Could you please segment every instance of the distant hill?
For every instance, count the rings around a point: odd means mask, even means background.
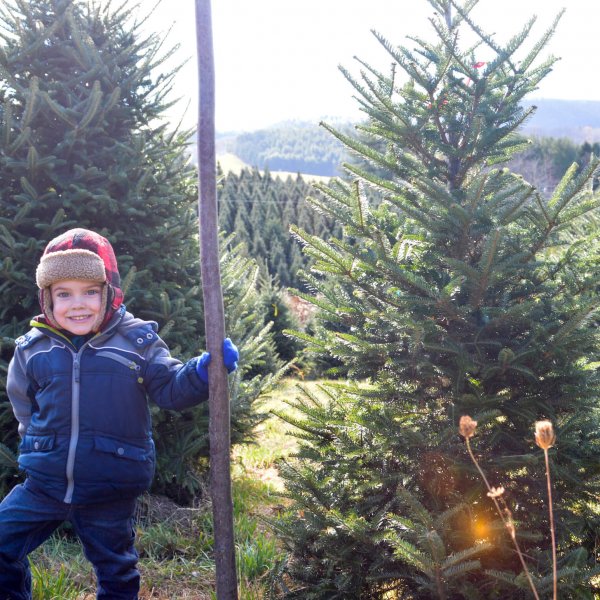
[[[241,163],[261,170],[268,168],[272,173],[280,172],[329,177],[341,174],[339,168],[346,157],[345,150],[341,143],[316,123],[289,121],[258,131],[239,133],[217,134],[217,155],[227,157],[221,166],[226,170],[225,164],[232,165],[233,154]],[[523,125],[521,132],[528,136],[543,138],[566,138],[578,144],[587,141],[591,143],[600,141],[600,101],[534,99],[525,104],[538,107],[532,117]],[[333,123],[337,129],[344,131],[352,128],[352,123]]]
[[[217,141],[217,147],[220,154],[234,154],[247,164],[260,169],[267,168],[271,171],[280,171],[330,177],[339,174],[339,166],[344,161],[345,151],[343,144],[318,124],[292,121],[282,123],[269,128],[251,132],[242,133],[236,136],[225,135]],[[352,125],[344,123],[339,126],[343,131]]]
[[[531,119],[526,122],[523,128],[524,133],[538,137],[568,138],[578,143],[600,141],[600,101],[538,99],[534,99],[527,103],[538,107]]]

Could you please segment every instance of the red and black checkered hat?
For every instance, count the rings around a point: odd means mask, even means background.
[[[117,261],[112,247],[108,240],[95,232],[77,227],[68,231],[50,241],[46,247],[36,271],[36,281],[40,291],[40,304],[47,321],[54,327],[59,327],[53,316],[50,290],[50,286],[58,281],[71,280],[93,281],[105,284],[103,288],[103,297],[105,310],[94,327],[95,331],[99,330],[107,323],[123,301],[123,295]]]

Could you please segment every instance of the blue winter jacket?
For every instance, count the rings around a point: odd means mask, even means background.
[[[17,340],[15,353],[8,370],[7,389],[22,439],[18,462],[32,483],[54,498],[65,503],[85,504],[138,495],[150,487],[155,467],[155,451],[152,436],[148,397],[161,407],[178,410],[189,408],[208,398],[208,386],[197,377],[195,358],[185,364],[171,357],[166,345],[157,334],[157,324],[135,318],[122,306],[105,328],[77,350],[67,337],[42,322],[32,322],[33,328]]]

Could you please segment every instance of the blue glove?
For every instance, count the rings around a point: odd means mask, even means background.
[[[229,374],[237,369],[239,357],[239,352],[236,346],[229,338],[224,338],[222,349],[223,351],[223,363]],[[209,352],[204,352],[198,359],[196,365],[196,371],[199,377],[204,383],[208,384],[208,366],[212,357]]]

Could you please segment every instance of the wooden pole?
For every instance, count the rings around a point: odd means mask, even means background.
[[[238,600],[233,527],[233,506],[231,488],[230,455],[230,411],[226,369],[223,365],[222,354],[222,343],[225,336],[224,311],[219,262],[215,143],[215,93],[211,11],[210,0],[196,0],[196,25],[199,93],[197,145],[198,149],[200,255],[205,318],[206,346],[212,358],[208,368],[210,388],[209,395],[210,481],[214,528],[214,549],[216,569],[217,600]]]

